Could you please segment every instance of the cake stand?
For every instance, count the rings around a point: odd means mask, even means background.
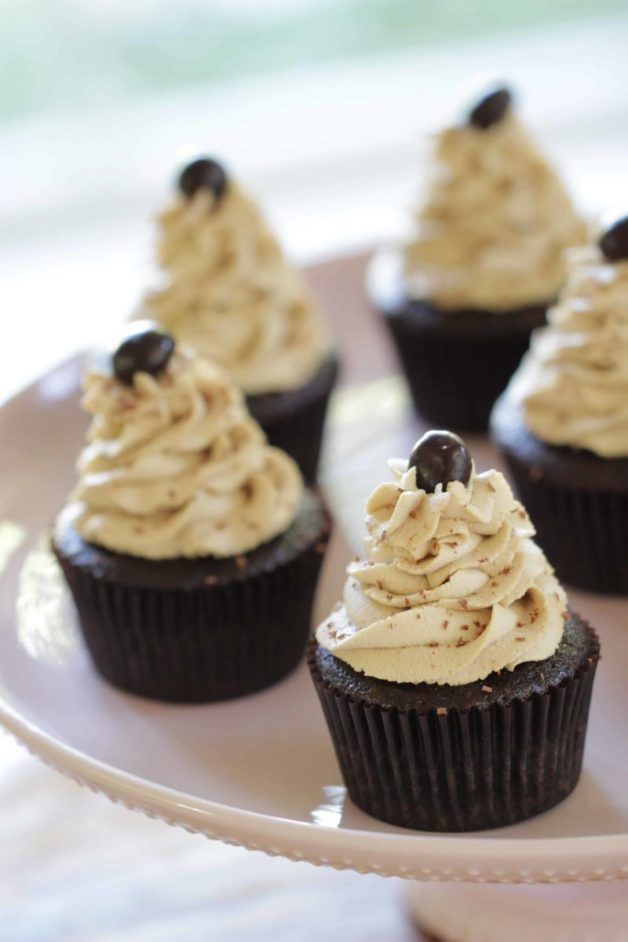
[[[386,825],[364,815],[347,799],[315,694],[304,667],[270,690],[229,703],[201,706],[159,704],[124,694],[105,684],[93,671],[77,631],[73,612],[44,534],[73,482],[73,461],[83,440],[86,422],[77,407],[81,361],[72,359],[0,408],[0,440],[3,444],[0,483],[0,723],[41,759],[84,785],[145,814],[222,841],[315,864],[407,878],[411,911],[424,928],[446,940],[516,941],[533,935],[554,941],[628,940],[628,883],[616,882],[628,877],[628,763],[626,602],[572,592],[572,605],[597,627],[603,643],[582,780],[573,795],[557,808],[533,820],[500,830],[460,835],[421,834]],[[407,415],[402,381],[392,377],[341,391],[335,404],[324,481],[339,521],[316,604],[321,618],[339,594],[350,549],[362,540],[362,505],[369,488],[386,475],[385,458],[407,452],[419,429]],[[479,467],[497,462],[486,442],[468,440]]]

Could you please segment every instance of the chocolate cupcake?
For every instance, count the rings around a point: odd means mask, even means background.
[[[576,786],[581,768],[590,698],[600,648],[594,630],[567,608],[566,597],[542,551],[533,543],[534,528],[499,471],[476,474],[463,441],[449,433],[432,431],[416,444],[409,461],[391,461],[394,481],[378,486],[367,501],[366,559],[349,564],[343,600],[317,630],[308,652],[309,667],[323,708],[350,797],[364,811],[393,825],[431,831],[468,831],[504,826],[543,812],[564,799]]]
[[[79,460],[79,483],[55,523],[52,545],[75,601],[82,632],[96,668],[110,683],[134,693],[163,700],[198,702],[230,698],[267,687],[286,675],[301,659],[309,633],[312,601],[330,528],[328,515],[318,495],[304,488],[298,467],[290,457],[268,444],[260,427],[247,413],[242,395],[223,371],[149,323],[137,324],[112,356],[92,365],[86,373],[83,406],[93,417],[86,447]]]
[[[493,437],[505,457],[517,487],[537,527],[539,541],[562,579],[576,586],[596,591],[628,594],[628,216],[611,222],[596,246],[571,252],[571,273],[557,305],[549,313],[549,326],[534,336],[531,349],[509,387],[495,407],[492,422]]]
[[[307,481],[316,480],[327,405],[338,374],[338,362],[327,337],[319,311],[299,272],[288,262],[254,202],[215,160],[200,157],[182,170],[174,200],[159,217],[158,254],[163,283],[145,296],[137,316],[153,318],[179,340],[191,345],[227,370],[246,395],[248,408],[264,430],[272,444],[292,454]]]
[[[369,272],[369,291],[373,304],[384,316],[396,346],[416,410],[432,424],[462,430],[485,431],[493,401],[502,392],[528,346],[531,331],[545,322],[546,309],[556,296],[564,278],[563,249],[585,241],[585,228],[554,171],[545,161],[514,112],[510,94],[506,88],[493,88],[480,98],[461,124],[444,129],[435,139],[431,173],[423,199],[416,210],[414,232],[404,248],[376,255]]]

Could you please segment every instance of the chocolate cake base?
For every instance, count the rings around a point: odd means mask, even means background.
[[[473,308],[443,309],[426,300],[413,300],[406,296],[400,274],[391,275],[383,266],[380,276],[376,265],[372,270],[369,285],[372,304],[384,317],[396,347],[416,411],[433,427],[446,428],[459,433],[486,431],[492,406],[514,373],[528,347],[532,331],[545,324],[547,304],[533,305],[506,311]]]
[[[270,443],[291,455],[298,464],[307,483],[314,483],[317,477],[325,420],[329,399],[338,377],[339,363],[337,356],[331,351],[313,378],[305,385],[295,390],[257,395],[247,397],[247,405],[251,414],[261,425]]]
[[[505,459],[519,495],[537,529],[537,538],[561,580],[583,589],[607,593],[628,594],[628,458],[606,459],[585,450],[551,445],[543,442],[526,428],[520,408],[505,393],[495,406],[491,421],[492,436]]]
[[[335,747],[337,758],[352,801],[369,815],[398,826],[429,831],[457,832],[501,827],[536,815],[561,802],[576,786],[581,769],[591,694],[600,646],[594,630],[575,614],[570,614],[559,649],[548,661],[520,665],[513,671],[494,673],[482,681],[457,687],[426,684],[397,684],[361,675],[313,641],[308,648],[308,663]]]
[[[284,534],[244,555],[227,559],[202,558],[155,561],[116,553],[85,542],[71,525],[57,526],[51,544],[73,595],[82,632],[96,668],[111,684],[133,693],[162,700],[185,702],[205,702],[241,696],[271,685],[289,673],[301,659],[310,631],[313,598],[330,531],[330,518],[319,496],[309,490],[304,496],[293,524]]]

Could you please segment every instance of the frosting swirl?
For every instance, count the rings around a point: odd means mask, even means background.
[[[563,249],[584,242],[586,231],[556,173],[538,151],[526,130],[511,112],[505,118],[483,131],[470,125],[447,128],[435,138],[432,175],[424,202],[415,211],[415,235],[405,248],[405,278],[408,295],[433,301],[445,308],[486,308],[497,312],[553,300],[565,276]]]
[[[160,234],[158,254],[165,278],[164,286],[147,294],[138,315],[158,321],[179,340],[189,344],[224,367],[247,394],[290,390],[305,384],[318,369],[328,348],[321,318],[299,272],[290,265],[252,200],[232,180],[219,200],[206,188],[199,189],[190,199],[180,196],[159,217]]]
[[[598,249],[590,248],[570,252],[571,273],[558,303],[548,314],[549,326],[534,334],[530,350],[511,383],[510,394],[522,406],[525,422],[532,432],[548,443],[587,449],[604,458],[628,457],[628,261],[612,263],[604,260]]]
[[[429,494],[417,487],[415,469],[400,461],[390,462],[396,480],[377,487],[367,501],[367,559],[349,564],[343,602],[317,630],[317,641],[356,670],[386,681],[459,685],[486,678],[492,671],[511,670],[523,662],[545,660],[553,654],[561,640],[566,612],[566,597],[540,548],[531,539],[535,531],[525,510],[514,498],[505,478],[496,470],[472,476],[468,486],[456,481]]]
[[[131,387],[118,382],[107,368],[91,367],[85,376],[83,406],[93,417],[88,434],[89,442],[78,461],[79,481],[66,511],[82,538],[115,551],[151,559],[206,556],[227,557],[245,553],[286,530],[294,518],[303,487],[298,467],[286,453],[267,445],[263,432],[248,415],[241,394],[224,372],[186,347],[177,346],[165,370],[156,378],[144,372],[136,373]]]

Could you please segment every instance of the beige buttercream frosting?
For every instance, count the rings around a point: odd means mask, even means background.
[[[429,494],[417,487],[414,467],[407,470],[407,462],[390,462],[396,480],[379,485],[366,502],[366,559],[349,564],[343,601],[317,629],[317,642],[356,670],[387,681],[459,685],[485,678],[494,671],[511,670],[523,662],[546,660],[555,652],[562,638],[566,608],[566,597],[543,553],[532,539],[535,531],[528,516],[499,471],[473,474],[468,486],[456,481]]]
[[[435,138],[432,171],[424,200],[415,211],[415,233],[405,248],[405,282],[409,296],[431,300],[444,308],[484,308],[495,311],[504,311],[531,304],[551,302],[556,296],[565,277],[564,249],[584,242],[587,233],[554,169],[548,164],[517,117],[510,111],[501,121],[482,130],[469,124],[446,129]]]
[[[114,551],[151,559],[210,556],[229,557],[248,552],[286,530],[294,518],[303,489],[301,474],[292,459],[280,450],[269,446],[261,429],[246,411],[242,395],[223,371],[188,348],[178,345],[166,368],[157,378],[143,372],[135,373],[132,387],[120,383],[107,368],[91,367],[85,376],[83,406],[93,416],[86,446],[78,462],[79,479],[63,518],[69,517],[83,539]]]
[[[247,395],[295,389],[308,382],[320,366],[328,347],[321,316],[299,272],[288,261],[251,198],[232,180],[218,200],[206,187],[199,190],[192,197],[178,196],[160,216],[158,253],[165,284],[146,295],[137,316],[155,319],[179,340],[191,345],[226,369]]]
[[[604,259],[599,249],[592,247],[571,252],[571,272],[558,304],[548,313],[549,326],[534,334],[531,348],[511,382],[510,395],[521,405],[525,422],[532,432],[545,442],[589,450],[604,458],[628,457],[628,261],[610,262]]]

